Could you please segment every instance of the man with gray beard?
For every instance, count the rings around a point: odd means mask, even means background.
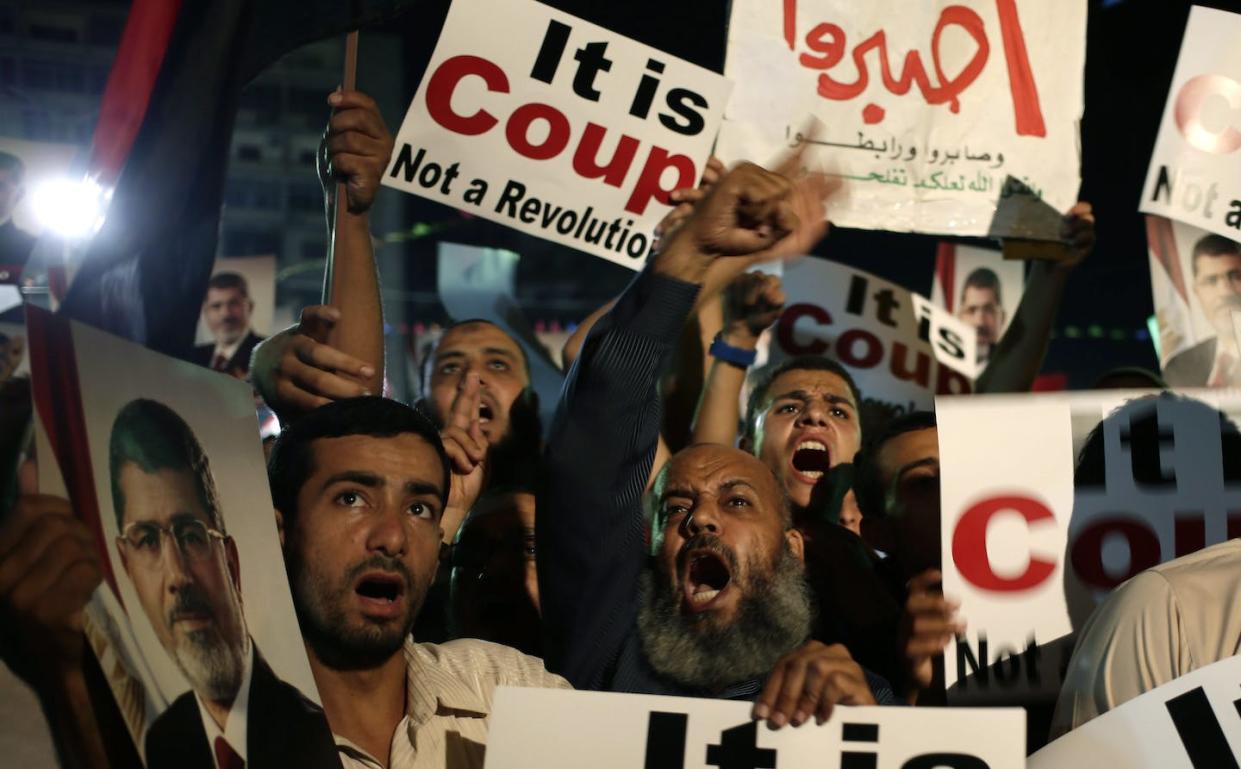
[[[813,616],[803,577],[804,538],[793,527],[787,497],[770,469],[755,457],[725,446],[692,446],[674,455],[660,472],[646,506],[642,498],[654,459],[661,421],[658,381],[671,362],[683,325],[701,295],[710,298],[763,253],[798,229],[799,216],[818,222],[824,214],[814,178],[794,182],[745,163],[722,178],[591,331],[568,378],[549,435],[536,535],[546,663],[580,689],[756,700],[754,715],[777,727],[826,719],[835,704],[894,703],[887,683],[861,669],[841,646],[808,641]]]
[[[252,642],[243,613],[238,552],[234,540],[226,533],[215,484],[205,453],[188,425],[166,405],[140,398],[123,407],[114,421],[110,439],[109,462],[112,494],[118,529],[117,549],[126,572],[158,639],[192,689],[173,702],[150,726],[145,741],[146,762],[149,769],[196,767],[204,769],[234,769],[290,766],[337,767],[335,746],[323,712],[292,686],[278,679]]]

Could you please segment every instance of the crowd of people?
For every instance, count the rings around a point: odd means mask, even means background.
[[[192,689],[143,735],[148,766],[211,766],[184,751],[191,739],[212,741],[216,769],[255,766],[446,767],[482,766],[493,692],[502,685],[707,697],[752,702],[753,716],[775,729],[826,721],[841,705],[944,705],[942,653],[969,620],[942,590],[938,429],[934,412],[875,415],[847,369],[829,357],[797,356],[761,372],[742,409],[742,390],[762,332],[777,320],[786,302],[780,279],[749,268],[806,254],[826,233],[833,192],[826,176],[802,171],[795,153],[774,169],[712,162],[698,187],[677,192],[656,253],[619,296],[582,323],[564,348],[566,378],[552,422],[542,425],[523,344],[495,323],[462,317],[444,331],[421,372],[421,399],[409,406],[384,397],[383,316],[367,214],[392,151],[393,139],[371,98],[352,92],[333,94],[325,173],[343,183],[345,214],[336,226],[334,306],[307,307],[296,325],[263,341],[249,330],[246,284],[226,275],[212,281],[203,310],[218,341],[197,351],[201,364],[230,374],[247,365],[253,386],[285,426],[270,448],[268,478],[292,596],[322,709],[275,679],[239,610],[237,555],[215,507],[214,482],[194,438],[156,403],[135,400],[113,427],[110,470],[121,548],[144,610]],[[136,766],[132,717],[96,692],[87,604],[106,573],[90,532],[65,500],[33,493],[26,470],[26,490],[0,524],[0,591],[5,661],[37,691],[66,766]],[[1086,626],[1054,719],[1057,735],[1174,677],[1239,651],[1240,550],[1228,542],[1143,574],[1115,593]],[[1064,215],[1064,240],[1032,265],[1024,295],[1001,339],[996,336],[999,284],[983,275],[966,286],[961,317],[978,324],[985,365],[978,392],[1028,392],[1040,367],[1064,284],[1094,244],[1091,206],[1081,202]],[[169,434],[158,451],[134,451],[134,432]],[[299,736],[318,718],[326,719],[335,746]],[[246,710],[281,714],[269,728],[246,730]]]

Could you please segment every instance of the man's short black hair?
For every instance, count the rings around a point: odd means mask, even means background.
[[[1003,305],[1002,299],[1001,284],[997,273],[988,267],[977,267],[967,276],[962,286],[961,295],[964,299],[965,291],[969,288],[973,288],[991,290],[994,294],[997,305]]]
[[[875,437],[864,447],[858,458],[854,489],[858,504],[864,516],[880,517],[886,514],[886,495],[888,491],[885,487],[878,468],[877,457],[880,450],[887,442],[903,434],[929,429],[937,429],[937,420],[934,411],[912,411],[893,418],[876,431]]]
[[[316,440],[358,435],[379,438],[388,438],[411,433],[423,439],[435,450],[443,468],[441,503],[446,504],[449,490],[451,467],[438,431],[430,418],[419,410],[390,399],[373,395],[335,401],[320,407],[294,420],[283,429],[272,449],[268,463],[268,474],[275,508],[282,513],[287,524],[296,513],[299,491],[314,471],[312,445]]]
[[[226,290],[231,289],[238,289],[243,296],[249,297],[248,284],[244,276],[236,272],[221,272],[212,275],[208,282],[208,289]]]
[[[1193,275],[1196,277],[1198,273],[1198,258],[1204,256],[1241,256],[1241,243],[1214,233],[1208,233],[1196,242],[1192,250],[1191,263]]]
[[[208,516],[210,525],[222,533],[226,533],[217,491],[206,454],[192,430],[182,417],[165,404],[149,399],[134,399],[121,408],[113,422],[109,444],[109,464],[112,498],[118,532],[123,529],[125,498],[120,483],[121,471],[126,464],[135,464],[143,473],[153,474],[163,470],[186,471],[193,475],[199,499]]]
[[[0,171],[8,172],[12,174],[16,177],[16,183],[19,184],[23,183],[25,172],[25,166],[22,160],[17,156],[8,152],[0,151]]]
[[[528,356],[525,348],[521,341],[502,327],[490,320],[479,318],[451,322],[441,333],[427,353],[423,361],[420,372],[419,381],[420,391],[423,397],[428,397],[432,370],[434,366],[435,355],[442,341],[448,333],[459,327],[476,324],[484,324],[494,327],[499,330],[512,341],[518,349],[526,373],[527,387],[531,387],[532,373]]]
[[[745,420],[744,439],[753,440],[761,407],[768,395],[771,386],[778,377],[790,371],[826,371],[840,377],[847,385],[860,421],[862,401],[860,392],[850,373],[837,361],[822,356],[806,355],[791,358],[760,371],[747,401]]]

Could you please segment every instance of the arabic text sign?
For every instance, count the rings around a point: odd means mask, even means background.
[[[837,360],[849,370],[867,401],[879,401],[902,412],[931,407],[936,393],[966,393],[972,390],[976,336],[974,330],[922,297],[868,273],[822,259],[807,257],[784,269],[783,284],[786,297],[785,309],[771,332],[770,362],[800,355],[823,355]]]
[[[1100,766],[1126,767],[1132,769],[1227,769],[1241,764],[1241,707],[1237,700],[1241,687],[1241,657],[1231,657],[1183,676],[1092,720],[1040,750],[1029,758],[1028,769],[1094,769]]]
[[[936,406],[940,447],[944,592],[960,601],[968,632],[945,653],[946,680],[954,700],[991,702],[1055,697],[1071,647],[1071,634],[1109,591],[1139,571],[1241,533],[1241,468],[1236,467],[1241,440],[1234,423],[1241,421],[1241,391],[1200,389],[1177,396],[1128,391],[938,399]]]
[[[1241,14],[1195,6],[1190,13],[1142,197],[1141,211],[1175,219],[1235,239],[1241,239],[1241,50],[1236,43],[1241,37]]]
[[[507,687],[497,690],[488,737],[485,769],[580,769],[705,769],[709,767],[819,767],[823,769],[868,766],[878,769],[1019,769],[1024,766],[1025,716],[1019,709],[990,709],[953,710],[929,708],[838,707],[826,724],[771,730],[751,718],[752,703],[707,699]]]
[[[482,0],[454,0],[428,69],[401,126],[384,183],[638,270],[651,249],[653,229],[668,211],[667,196],[671,191],[696,185],[716,134],[731,84],[721,76],[532,0],[493,3]]]
[[[721,131],[719,153],[725,160],[766,159],[796,140],[805,115],[814,115],[824,124],[811,160],[844,177],[845,185],[829,213],[833,222],[850,227],[984,236],[1010,174],[1061,211],[1074,204],[1079,184],[1078,122],[1082,113],[1087,3],[1083,0],[941,0],[925,3],[857,3],[844,0],[737,0],[732,5],[726,74],[737,83]]]

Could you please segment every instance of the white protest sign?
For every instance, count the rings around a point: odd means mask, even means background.
[[[1233,318],[1241,308],[1241,242],[1179,221],[1147,215],[1146,223],[1152,291],[1160,341],[1160,364],[1166,381],[1174,387],[1241,386],[1241,352]]]
[[[496,693],[488,735],[485,769],[579,769],[586,766],[595,769],[760,769],[813,767],[817,769],[1021,769],[1025,759],[1025,717],[1020,709],[983,709],[955,710],[928,708],[838,707],[826,724],[772,730],[751,718],[752,703],[710,699],[501,687]]]
[[[1215,663],[1174,680],[1090,721],[1048,745],[1031,756],[1027,765],[1031,769],[1095,769],[1100,766],[1125,767],[1129,769],[1237,769],[1241,764],[1241,702],[1237,698],[1241,691],[1241,657],[1233,657]]]
[[[985,366],[994,347],[1002,337],[1020,302],[1024,289],[1024,261],[1006,260],[999,250],[943,241],[938,246],[931,296],[932,302],[974,328],[977,333],[977,358],[979,375]]]
[[[808,257],[784,268],[785,309],[770,334],[769,363],[801,355],[822,355],[840,362],[852,375],[866,400],[900,412],[931,408],[936,393],[970,393],[976,353],[974,330],[922,297],[871,274],[820,258]]]
[[[756,159],[759,163],[798,141],[807,114],[823,123],[807,161],[842,177],[845,183],[828,214],[833,222],[848,227],[966,235],[986,235],[1002,193],[1013,194],[1021,185],[1006,183],[1010,176],[1062,212],[1076,201],[1079,182],[1078,126],[1082,112],[1087,2],[1083,0],[941,0],[926,3],[854,2],[847,0],[733,0],[725,72],[736,84],[721,130],[718,152],[724,160]]]
[[[953,701],[1006,702],[1054,698],[1072,647],[1072,634],[1112,589],[1141,570],[1241,534],[1241,403],[1241,390],[1197,390],[1178,395],[1136,391],[943,398],[936,401],[940,454],[944,592],[961,602],[960,614],[969,628],[945,653],[946,681]]]
[[[731,84],[724,77],[532,0],[454,0],[427,70],[396,137],[392,163],[383,183],[638,270],[653,246],[653,229],[668,211],[667,193],[697,184],[716,135]]]
[[[1233,239],[1241,239],[1241,45],[1241,14],[1196,6],[1191,9],[1142,196],[1140,211],[1178,220]]]

